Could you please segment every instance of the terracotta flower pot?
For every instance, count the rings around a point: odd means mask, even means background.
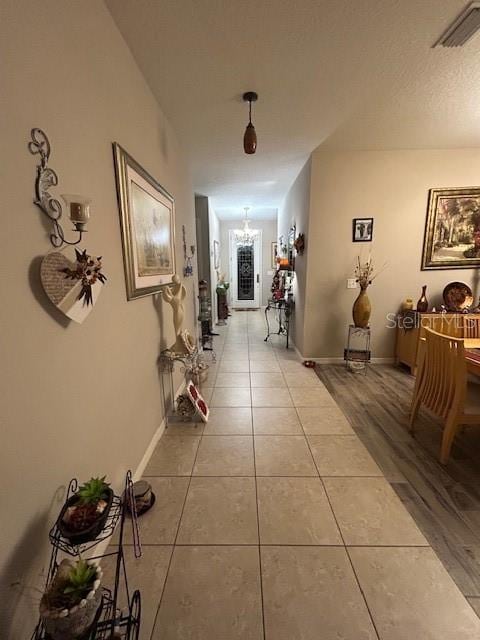
[[[362,328],[368,327],[370,317],[371,313],[371,306],[370,301],[366,292],[366,288],[362,288],[357,298],[354,303],[352,311],[353,319],[355,327]]]

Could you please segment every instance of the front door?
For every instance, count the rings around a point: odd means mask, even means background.
[[[233,308],[257,308],[261,305],[260,295],[261,275],[260,264],[261,258],[260,254],[261,250],[261,231],[258,232],[252,245],[243,245],[236,240],[233,229],[230,233],[230,282],[232,283],[231,302]]]

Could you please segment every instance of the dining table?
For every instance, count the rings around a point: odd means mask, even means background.
[[[467,371],[473,375],[480,376],[480,338],[464,338],[465,357],[467,365]]]
[[[480,377],[480,338],[463,338],[467,368],[468,373],[475,375]],[[420,346],[424,349],[426,338],[420,338]]]

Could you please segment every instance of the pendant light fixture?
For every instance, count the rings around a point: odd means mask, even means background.
[[[244,150],[246,154],[253,154],[256,152],[257,144],[257,137],[254,125],[253,125],[251,120],[252,108],[252,102],[257,101],[258,97],[257,93],[251,91],[243,94],[243,100],[249,103],[249,121],[246,128],[243,141],[244,146]]]
[[[244,207],[245,215],[243,222],[243,230],[237,230],[239,229],[234,230],[234,235],[237,245],[247,247],[253,246],[254,242],[258,235],[258,230],[250,229],[248,215],[249,207]]]

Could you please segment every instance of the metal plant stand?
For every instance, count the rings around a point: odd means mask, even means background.
[[[183,374],[187,385],[190,380],[197,386],[200,386],[208,374],[208,365],[204,360],[203,354],[196,349],[192,353],[184,354],[175,353],[167,349],[161,352],[159,359],[159,368],[162,375],[162,388],[163,404],[166,427],[170,424],[181,422],[196,422],[196,411],[189,401],[188,397],[183,394],[175,398],[175,388],[173,374],[175,367],[175,363],[180,363],[180,370]],[[212,363],[216,358],[215,351],[211,350]]]
[[[115,572],[113,585],[102,585],[102,599],[93,624],[81,640],[108,640],[112,638],[124,640],[138,640],[141,620],[141,596],[138,590],[131,592],[128,582],[124,554],[124,530],[127,513],[127,505],[133,505],[130,515],[133,534],[133,548],[136,559],[142,555],[133,495],[133,484],[131,470],[126,475],[123,496],[114,496],[113,502],[105,526],[95,540],[83,544],[75,545],[62,536],[56,523],[52,528],[49,535],[52,550],[46,583],[47,587],[54,578],[59,565],[59,554],[66,554],[77,558],[111,536],[119,525],[119,537],[114,550],[95,556],[89,556],[88,559],[97,561],[101,564],[102,559],[112,557],[115,561]],[[32,640],[49,640],[50,636],[46,633],[42,620],[40,620],[32,636]],[[72,479],[69,484],[66,501],[78,491],[78,480]],[[120,609],[119,601],[125,601],[127,605]],[[119,598],[122,593],[125,597]]]
[[[212,331],[212,308],[211,299],[208,294],[208,283],[204,280],[199,281],[199,314],[198,319],[201,324],[201,343],[203,351],[207,351],[214,352],[213,341],[213,337],[220,335]]]
[[[283,298],[279,300],[269,300],[265,309],[265,316],[267,328],[267,334],[264,340],[266,343],[271,335],[284,335],[286,338],[286,347],[288,350],[289,344],[289,336],[290,320],[293,310],[293,299],[289,298],[287,299]],[[276,318],[278,325],[278,332],[270,332],[269,313],[272,309],[276,311]]]
[[[347,343],[347,347],[344,351],[344,358],[347,369],[356,372],[363,371],[366,376],[367,370],[367,366],[371,360],[371,352],[370,348],[371,334],[370,327],[362,328],[349,325]]]

